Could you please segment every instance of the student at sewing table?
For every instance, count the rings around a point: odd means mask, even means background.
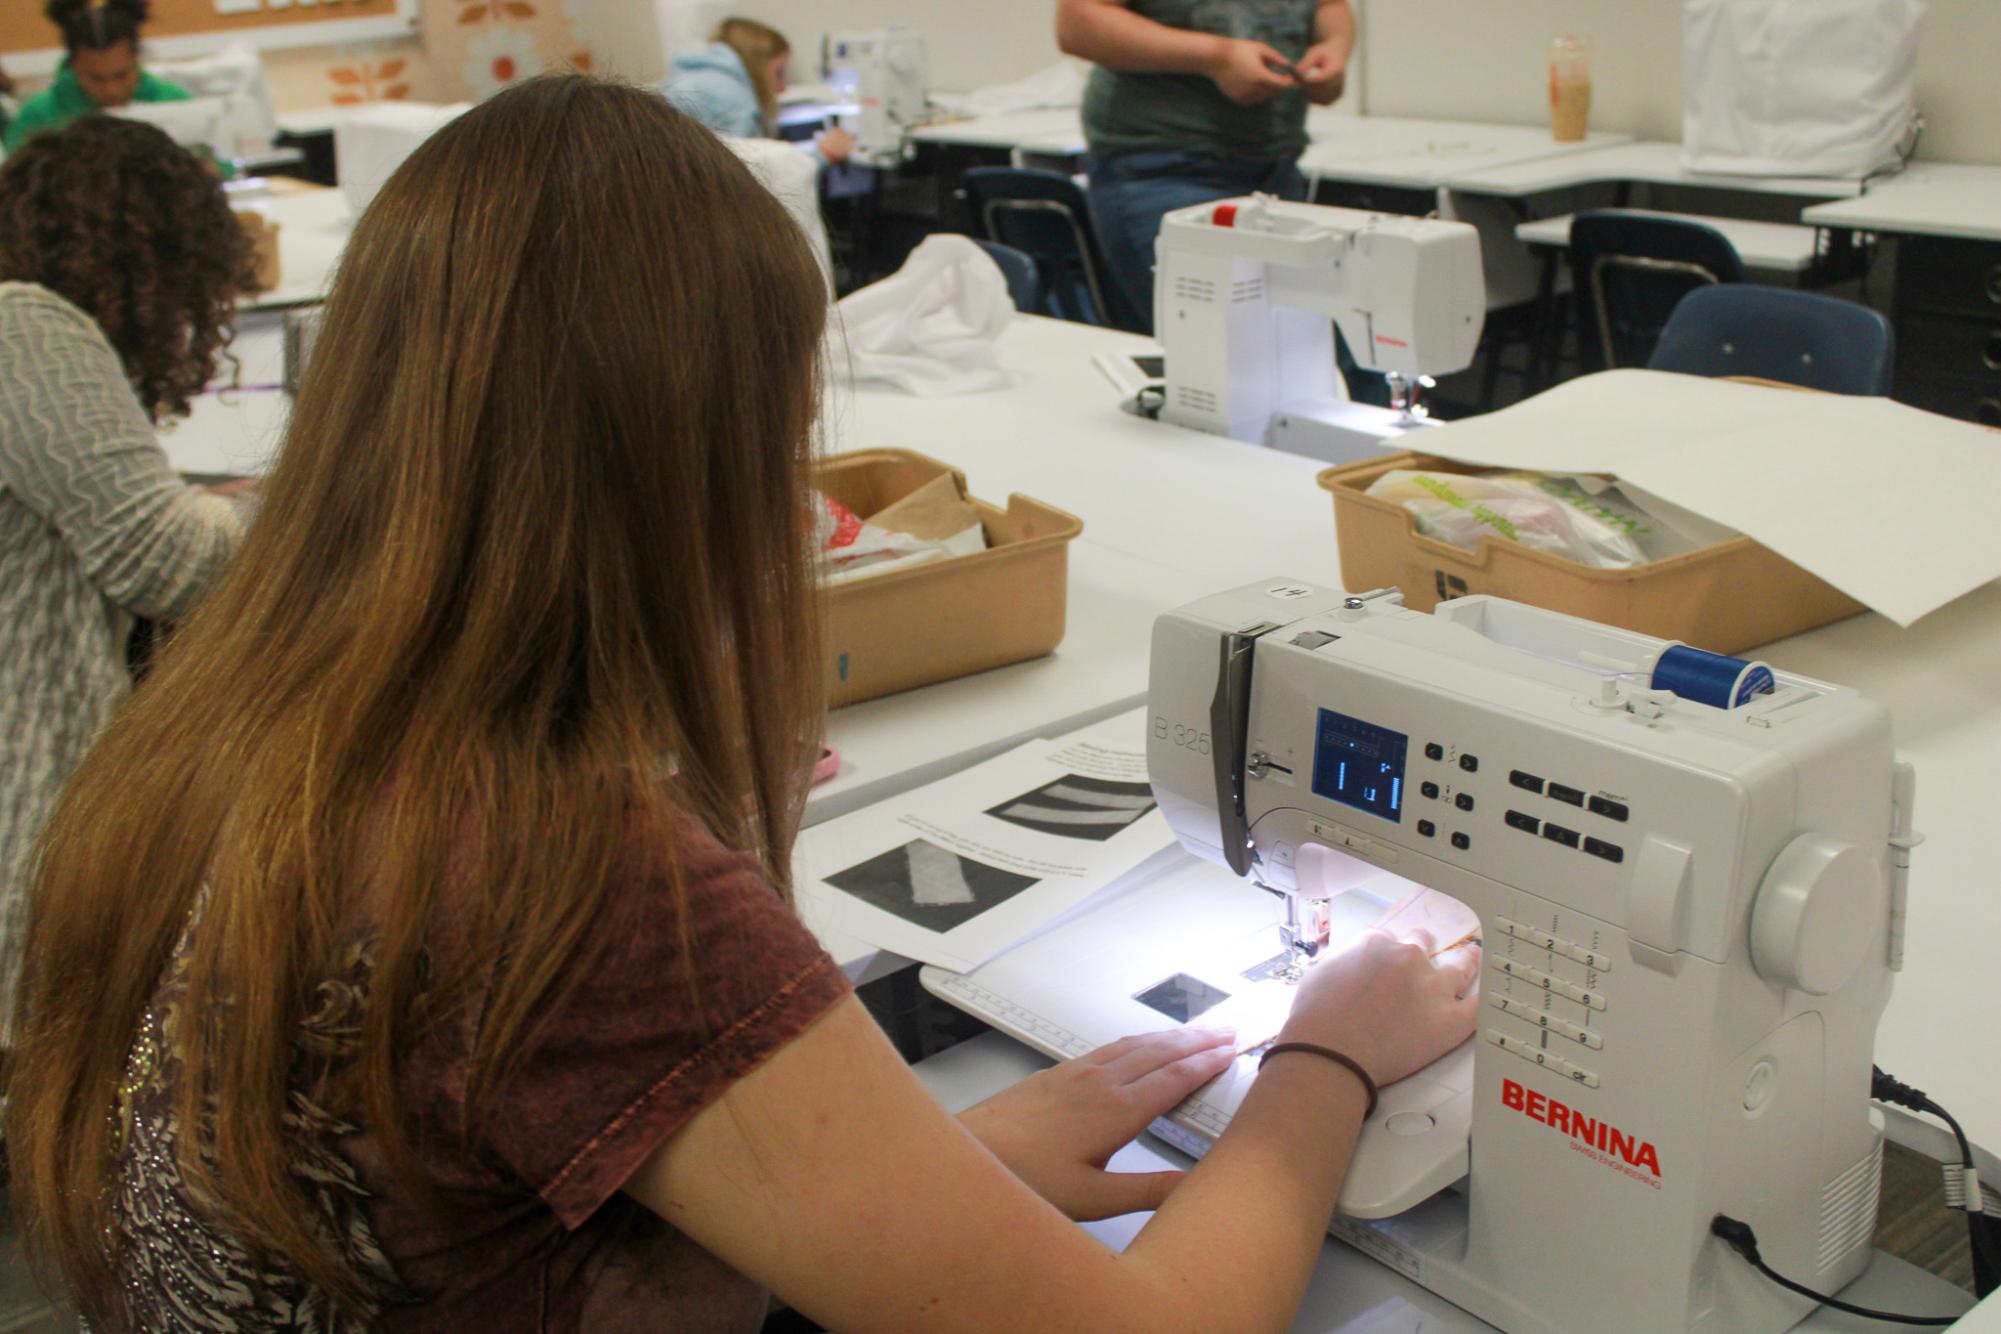
[[[1306,183],[1296,164],[1306,144],[1307,104],[1330,105],[1340,98],[1355,37],[1355,19],[1348,0],[1058,0],[1056,34],[1062,51],[1095,62],[1083,103],[1092,221],[1115,280],[1146,331],[1152,328],[1154,242],[1165,212],[1258,191],[1296,200],[1305,198]]]
[[[140,60],[140,35],[149,11],[147,0],[49,0],[46,13],[61,35],[65,53],[52,85],[23,104],[5,132],[5,146],[10,152],[35,133],[59,128],[90,112],[132,104],[187,100],[187,91],[144,70]]]
[[[808,245],[782,208],[715,137],[653,94],[565,75],[507,89],[418,148],[359,221],[246,551],[103,737],[57,814],[36,896],[8,1130],[17,1199],[97,1329],[757,1329],[769,1291],[836,1329],[1283,1328],[1304,1290],[1372,1089],[1422,1067],[1471,1032],[1477,953],[1377,933],[1311,969],[1265,1070],[1212,1153],[1186,1176],[1102,1172],[1116,1147],[1236,1058],[1232,1034],[1188,1028],[1113,1044],[952,1118],[922,1088],[788,904],[790,847],[823,713],[808,500],[826,289]],[[1108,1252],[1069,1219],[1159,1208],[1123,1256]]]
[[[155,126],[92,116],[34,139],[0,166],[0,1035],[14,994],[33,847],[63,783],[131,686],[124,646],[133,617],[170,618],[184,612],[213,581],[242,536],[229,503],[183,484],[156,440],[155,424],[184,414],[221,359],[236,296],[254,283],[246,245],[218,182]]]
[[[779,96],[786,90],[791,50],[788,40],[775,29],[754,20],[732,16],[718,24],[707,47],[675,56],[661,91],[683,111],[722,135],[740,138],[768,138],[776,132]],[[841,163],[854,151],[853,135],[836,126],[817,136],[812,152],[823,163]]]

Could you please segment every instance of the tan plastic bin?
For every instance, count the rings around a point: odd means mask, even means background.
[[[1328,469],[1317,475],[1320,486],[1332,493],[1343,583],[1351,592],[1391,586],[1401,588],[1408,607],[1428,611],[1441,601],[1472,594],[1490,594],[1722,653],[1740,652],[1865,610],[1863,605],[1746,536],[1631,569],[1597,569],[1501,539],[1484,539],[1473,552],[1417,533],[1414,518],[1399,502],[1367,496],[1366,489],[1385,473],[1398,468],[1465,474],[1489,470],[1407,451]]]
[[[1005,509],[968,496],[964,475],[941,462],[910,451],[882,449],[833,456],[816,465],[815,486],[859,515],[872,515],[944,474],[954,478],[958,490],[980,513],[989,549],[983,552],[837,585],[827,592],[827,649],[831,706],[841,706],[1046,655],[1062,642],[1066,625],[1068,544],[1083,531],[1082,521],[1040,501],[1012,494]]]

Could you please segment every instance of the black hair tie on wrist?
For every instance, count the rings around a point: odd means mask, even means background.
[[[1349,1056],[1330,1048],[1311,1043],[1297,1042],[1285,1042],[1273,1045],[1264,1052],[1259,1061],[1260,1070],[1273,1056],[1286,1052],[1301,1052],[1316,1055],[1346,1068],[1361,1081],[1367,1093],[1367,1106],[1363,1118],[1364,1122],[1375,1113],[1380,1095],[1376,1082],[1360,1064]]]

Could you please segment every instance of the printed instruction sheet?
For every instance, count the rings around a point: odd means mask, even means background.
[[[945,780],[808,829],[799,837],[794,856],[796,895],[802,917],[817,933],[837,932],[907,957],[958,971],[968,971],[1060,919],[1175,841],[1153,799],[1138,725],[1120,727],[1121,719],[1067,739],[1034,741]]]

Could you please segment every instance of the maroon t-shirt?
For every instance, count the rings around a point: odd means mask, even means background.
[[[635,1168],[693,1116],[849,993],[848,982],[749,858],[730,853],[691,821],[680,821],[671,840],[633,836],[570,991],[534,1029],[533,1042],[472,1143],[421,1127],[457,1127],[478,1005],[461,1026],[432,1034],[399,1072],[400,1096],[421,1130],[412,1147],[440,1195],[427,1205],[390,1174],[374,1136],[296,1094],[288,1124],[300,1149],[293,1170],[318,1201],[323,1233],[379,1295],[364,1320],[343,1324],[300,1276],[253,1255],[210,1218],[174,1163],[179,1131],[172,1112],[176,1066],[163,1039],[180,996],[179,967],[170,968],[133,1048],[119,1113],[126,1127],[115,1192],[127,1329],[230,1328],[247,1331],[419,1330],[554,1331],[645,1329],[756,1330],[766,1310],[766,1294],[678,1231],[617,1192]],[[326,981],[300,1042],[339,1045],[367,996],[368,946],[358,942],[346,976]],[[672,900],[671,861],[679,864],[693,948],[686,951]]]

